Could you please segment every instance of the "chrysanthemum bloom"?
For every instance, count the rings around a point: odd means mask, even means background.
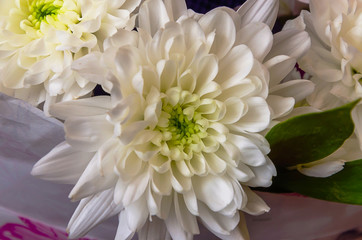
[[[306,55],[299,61],[301,68],[312,76],[311,80],[316,84],[315,90],[307,99],[309,104],[316,109],[324,110],[334,108],[362,97],[361,75],[362,69],[361,61],[362,61],[361,29],[362,1],[358,0],[310,0],[310,12],[302,11],[301,16],[289,23],[290,27],[304,29],[310,34],[312,44],[310,49]],[[345,161],[354,160],[350,158],[351,152],[345,155],[341,155],[339,150],[338,158],[329,158],[322,161],[324,167],[316,166],[320,169],[336,169],[333,171],[326,171],[332,173],[337,172],[342,169]],[[352,113],[356,128],[355,132],[360,143],[360,147],[362,150],[362,105],[360,104],[354,109]],[[352,156],[357,156],[361,151],[356,148],[355,141],[352,140],[345,143],[344,148],[355,150]],[[320,174],[314,174],[319,171],[313,171],[312,175],[319,176],[328,176],[321,171]]]
[[[71,199],[81,201],[69,224],[70,237],[82,236],[102,220],[119,213],[119,223],[116,239],[130,239],[137,231],[141,240],[152,234],[152,239],[190,239],[199,232],[198,220],[221,239],[245,239],[247,235],[239,210],[251,214],[262,214],[270,209],[249,187],[265,187],[270,185],[272,176],[276,174],[274,166],[268,157],[269,145],[260,132],[267,128],[272,118],[285,114],[293,108],[294,100],[285,86],[275,90],[277,96],[268,96],[268,83],[272,78],[276,86],[288,73],[287,69],[294,66],[295,56],[280,55],[283,51],[298,55],[291,44],[296,42],[285,40],[293,33],[281,34],[272,51],[273,37],[270,29],[277,15],[278,1],[247,1],[237,12],[228,8],[217,8],[202,16],[186,9],[185,2],[180,0],[170,1],[148,0],[140,7],[137,31],[131,32],[121,30],[106,41],[104,46],[105,52],[90,54],[74,62],[73,67],[82,76],[91,81],[100,83],[112,96],[102,96],[55,104],[51,110],[52,115],[65,120],[66,141],[57,146],[34,166],[32,174],[46,179],[75,185],[70,194]],[[276,66],[284,66],[278,72]]]
[[[94,50],[98,50],[103,44],[103,40],[115,33],[119,29],[132,29],[134,25],[134,18],[132,13],[139,4],[140,0],[113,1],[109,0],[21,0],[1,0],[0,17],[0,86],[0,91],[7,93],[36,105],[44,101],[48,107],[49,103],[73,99],[88,93],[95,87],[95,83],[91,83],[71,70],[72,61]]]

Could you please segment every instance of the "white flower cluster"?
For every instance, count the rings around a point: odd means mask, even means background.
[[[64,121],[65,140],[43,157],[33,168],[32,174],[47,180],[74,185],[69,197],[80,202],[69,223],[68,230],[71,238],[83,236],[101,221],[118,214],[119,224],[115,239],[132,239],[137,232],[139,239],[191,239],[199,233],[199,222],[221,239],[249,239],[242,213],[257,215],[269,211],[269,207],[250,187],[269,187],[277,171],[268,156],[270,148],[264,134],[276,123],[293,115],[295,104],[307,100],[312,107],[323,110],[338,106],[362,96],[361,33],[362,0],[310,0],[311,12],[303,11],[300,17],[287,23],[281,32],[275,34],[271,31],[278,15],[279,0],[248,0],[237,10],[225,7],[218,7],[204,14],[199,14],[188,8],[183,0],[0,0],[0,91],[28,101],[35,105],[45,102],[44,109],[47,113]],[[362,104],[353,112],[356,125],[356,136],[348,140],[346,145],[329,158],[297,169],[306,175],[327,176],[342,169],[344,161],[357,155],[352,150],[362,136]],[[302,69],[312,76],[311,81],[295,78],[295,66],[297,62]],[[98,83],[109,95],[90,97],[92,91]]]
[[[4,92],[27,101],[34,105],[44,102],[46,111],[51,103],[75,99],[91,92],[95,86],[95,83],[90,82],[72,70],[71,65],[73,61],[93,51],[98,51],[102,48],[104,39],[116,33],[118,29],[132,29],[134,25],[134,10],[139,5],[141,0],[128,0],[122,1],[100,0],[1,0],[0,19],[0,91]]]

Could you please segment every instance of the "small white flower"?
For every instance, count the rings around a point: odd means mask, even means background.
[[[232,9],[221,7],[202,15],[186,9],[185,2],[180,0],[148,0],[140,7],[137,32],[119,31],[104,42],[105,53],[92,53],[74,62],[73,67],[82,77],[102,85],[112,95],[59,103],[51,107],[51,114],[65,121],[66,141],[57,146],[34,166],[32,174],[49,180],[75,184],[69,197],[81,201],[69,224],[70,237],[82,236],[102,220],[119,213],[119,223],[116,239],[130,239],[137,231],[140,239],[146,239],[148,233],[155,234],[154,239],[190,239],[199,232],[198,221],[202,222],[209,230],[222,239],[242,239],[246,236],[245,227],[237,227],[241,218],[239,210],[251,214],[262,214],[270,209],[249,187],[270,186],[272,177],[276,174],[274,166],[268,157],[269,144],[260,133],[269,126],[271,118],[285,115],[294,108],[295,94],[287,86],[279,83],[293,68],[296,60],[305,49],[295,50],[296,41],[290,39],[297,33],[289,31],[277,36],[273,46],[273,36],[270,29],[277,15],[278,1],[248,1],[236,12]],[[274,85],[284,85],[275,90],[276,95],[270,98],[268,82],[272,80]],[[308,40],[308,35],[302,34],[295,38]],[[284,67],[277,72],[277,66]]]
[[[0,13],[0,85],[7,93],[12,92],[13,96],[24,99],[35,105],[46,100],[46,107],[52,102],[74,99],[90,92],[95,85],[71,70],[72,61],[94,50],[98,50],[103,44],[103,40],[123,28],[132,29],[134,22],[131,14],[139,4],[140,0],[113,1],[109,0],[21,0],[2,0]]]

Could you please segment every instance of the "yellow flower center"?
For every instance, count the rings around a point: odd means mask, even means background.
[[[39,29],[40,27],[41,22],[44,21],[49,24],[50,23],[58,20],[57,16],[60,11],[60,10],[63,5],[63,1],[45,0],[34,0],[30,6],[29,7],[29,11],[30,15],[28,17],[29,22],[31,22],[31,23],[35,29]]]
[[[209,121],[202,116],[197,110],[200,105],[200,97],[187,91],[184,91],[176,87],[168,90],[164,99],[162,99],[162,111],[159,120],[159,122],[155,129],[156,131],[160,132],[161,138],[152,140],[153,143],[162,148],[161,153],[162,155],[171,157],[171,159],[176,161],[190,159],[195,152],[201,152],[203,148],[203,139],[208,136],[207,132],[209,125]]]
[[[21,30],[25,32],[29,37],[34,38],[38,38],[44,36],[50,28],[54,28],[58,30],[62,30],[69,31],[69,25],[78,23],[81,17],[81,13],[79,5],[76,0],[31,0],[22,2],[27,6],[22,6],[18,9],[13,9],[10,14],[10,18],[11,24],[19,24]],[[23,16],[18,23],[19,16]]]
[[[169,114],[168,123],[168,127],[159,127],[160,131],[164,133],[167,132],[171,134],[171,138],[167,140],[168,146],[185,146],[198,142],[203,135],[202,132],[204,132],[202,126],[196,122],[201,118],[201,114],[195,114],[192,116],[188,116],[183,113],[183,108],[178,104],[174,106],[170,105],[171,104],[167,104],[163,107],[163,111]]]

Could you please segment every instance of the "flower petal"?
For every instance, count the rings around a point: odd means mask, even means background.
[[[211,210],[216,212],[221,210],[227,206],[233,199],[234,193],[232,185],[230,181],[226,177],[214,176],[210,175],[200,177],[194,176],[192,180],[195,192],[198,199],[206,204]]]
[[[206,205],[202,203],[199,204],[200,219],[209,230],[215,233],[226,235],[230,235],[230,231],[231,231],[237,226],[240,217],[238,212],[232,216],[226,216],[216,212],[210,211]]]
[[[269,95],[267,99],[268,105],[270,106],[271,112],[271,118],[274,119],[285,115],[291,112],[293,109],[295,103],[295,99],[292,97],[288,97],[288,98],[275,95]]]
[[[160,0],[149,0],[151,1],[146,1],[140,6],[138,17],[139,27],[145,30],[150,34],[152,35],[152,36],[168,22],[170,21],[170,18],[167,11],[165,4]]]
[[[315,84],[312,82],[308,80],[292,80],[278,85],[270,89],[270,94],[272,95],[276,95],[284,97],[293,97],[295,100],[295,102],[298,102],[304,99],[312,93],[314,89]]]
[[[297,170],[301,173],[307,176],[314,177],[320,177],[325,178],[323,177],[328,177],[342,170],[343,170],[345,162],[344,160],[330,160],[332,161],[327,161],[319,163],[314,164],[311,166],[297,165]]]
[[[249,74],[252,69],[254,60],[253,55],[249,48],[245,45],[239,45],[234,47],[227,53],[225,57],[219,60],[219,70],[218,74],[214,80],[219,83],[224,89],[233,86],[242,81]]]
[[[111,139],[104,144],[97,152],[92,159],[84,171],[76,184],[69,195],[72,200],[77,200],[106,189],[116,184],[117,176],[114,172],[114,153],[119,145],[119,141],[115,139]]]
[[[93,158],[94,153],[88,153],[80,152],[71,147],[70,145],[65,142],[62,142],[51,150],[51,151],[37,162],[33,167],[31,174],[34,176],[41,178],[45,180],[54,181],[60,183],[72,184],[76,183],[79,178],[89,162]]]
[[[254,191],[250,190],[251,189],[247,187],[243,187],[244,190],[247,195],[248,200],[246,206],[242,210],[249,214],[254,215],[260,215],[266,212],[269,212],[270,208],[267,205]]]
[[[251,50],[255,58],[262,62],[265,57],[271,49],[273,44],[273,36],[271,31],[269,27],[262,23],[258,22],[254,22],[245,26],[237,32],[236,38],[235,45],[244,44],[248,46]]]
[[[114,204],[113,199],[113,189],[109,189],[92,196],[82,199],[69,222],[67,229],[70,238],[78,238],[83,236],[95,226],[104,220],[119,213],[122,210],[123,206]]]
[[[50,114],[56,117],[61,119],[65,119],[71,116],[87,116],[102,115],[107,113],[111,107],[111,101],[109,96],[96,96],[94,97],[85,99],[81,99],[63,102],[55,104],[50,107]]]
[[[64,126],[66,135],[66,139],[69,144],[73,147],[79,150],[82,150],[86,152],[90,152],[98,150],[103,143],[113,136],[114,126],[106,120],[105,116],[99,115],[100,116],[95,116],[71,117],[66,120]]]
[[[184,230],[189,233],[195,234],[199,234],[200,232],[198,226],[197,221],[195,216],[189,212],[183,199],[179,193],[174,192],[174,202],[176,218]]]
[[[273,57],[280,55],[286,55],[297,59],[301,57],[309,50],[311,43],[310,37],[307,32],[296,29],[289,29],[276,33],[274,36],[273,46],[266,58],[267,61]]]
[[[250,97],[245,101],[248,107],[248,111],[247,112],[239,121],[232,125],[232,127],[236,127],[238,129],[247,131],[252,132],[259,132],[263,130],[269,125],[270,119],[270,111],[268,106],[266,102],[263,98],[257,97]]]
[[[227,54],[234,44],[236,32],[234,22],[230,15],[224,11],[216,9],[212,10],[204,15],[200,18],[199,23],[204,30],[205,34],[207,35],[210,33],[215,32],[215,37],[209,53],[213,53],[221,59]]]
[[[244,26],[252,22],[261,22],[266,24],[272,29],[276,20],[279,7],[279,1],[277,0],[262,1],[256,0],[247,0],[237,11],[241,17],[242,25],[243,26]]]

